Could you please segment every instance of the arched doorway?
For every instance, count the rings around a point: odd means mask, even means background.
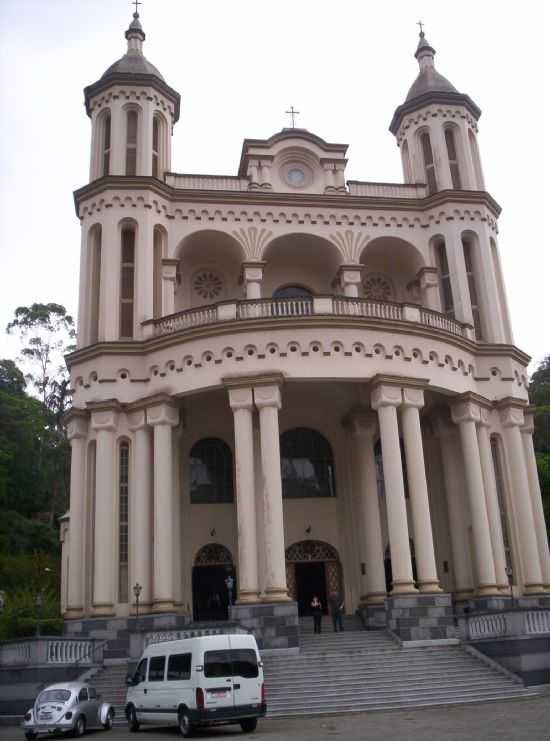
[[[210,621],[227,620],[229,615],[228,610],[229,604],[234,602],[236,587],[236,575],[231,554],[227,548],[220,544],[212,543],[204,546],[199,550],[195,559],[192,576],[193,602],[193,617],[195,621]],[[232,594],[230,595],[226,581],[229,576],[233,579],[233,585]]]
[[[311,615],[310,604],[313,596],[317,595],[322,602],[324,613],[327,614],[327,599],[330,592],[335,591],[342,595],[342,579],[340,562],[336,548],[324,542],[312,540],[305,540],[294,544],[286,549],[286,567],[287,583],[290,597],[298,603],[298,615]]]

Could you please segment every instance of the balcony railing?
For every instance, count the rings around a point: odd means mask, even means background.
[[[348,181],[349,194],[352,196],[373,197],[398,198],[416,199],[425,198],[428,194],[426,185],[422,184],[410,184],[384,183],[353,181]]]
[[[168,173],[165,176],[165,181],[167,185],[180,189],[205,190],[228,191],[248,191],[249,179],[232,176],[200,175]]]
[[[391,321],[408,322],[419,324],[461,337],[473,339],[472,328],[437,312],[415,305],[376,301],[365,299],[328,296],[315,296],[311,298],[262,299],[225,302],[181,311],[165,317],[144,322],[147,336],[163,336],[187,329],[231,321],[243,321],[276,318],[306,317],[315,315],[352,317]]]
[[[48,664],[63,665],[87,665],[97,663],[102,663],[103,657],[101,642],[94,639],[78,639],[63,637],[55,638],[37,637],[4,642],[0,646],[0,666],[28,666]]]

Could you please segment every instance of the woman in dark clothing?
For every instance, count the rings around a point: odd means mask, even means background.
[[[311,607],[314,623],[314,633],[321,633],[322,607],[321,602],[315,594],[311,603]]]

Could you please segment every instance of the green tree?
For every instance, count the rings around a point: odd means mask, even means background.
[[[531,377],[529,389],[530,400],[536,407],[534,419],[535,428],[534,435],[534,444],[547,528],[550,534],[550,355],[547,355],[541,362]]]

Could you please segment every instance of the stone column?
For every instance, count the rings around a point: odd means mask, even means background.
[[[524,447],[520,430],[524,425],[523,401],[516,402],[512,399],[504,399],[499,403],[501,420],[504,428],[504,444],[505,454],[511,477],[511,488],[518,530],[519,547],[524,594],[537,594],[544,591],[536,525],[533,511],[528,472],[525,459]]]
[[[121,99],[114,99],[110,101],[111,115],[111,142],[110,165],[110,175],[125,175],[126,169],[126,116]]]
[[[245,285],[246,299],[253,300],[257,300],[261,298],[261,287],[265,262],[244,262],[242,265],[242,278]]]
[[[382,450],[387,514],[393,577],[392,595],[403,593],[413,593],[417,591],[414,585],[410,548],[404,485],[397,415],[397,408],[401,403],[401,387],[388,384],[381,384],[374,387],[372,394],[372,406],[378,413]]]
[[[473,593],[473,584],[469,557],[470,549],[466,520],[463,478],[464,467],[456,433],[456,427],[440,414],[434,418],[436,433],[439,439],[442,461],[445,490],[450,530],[454,577],[455,582],[454,599],[458,601],[469,599]]]
[[[153,610],[157,612],[166,612],[174,609],[173,579],[173,565],[172,561],[173,549],[173,473],[172,428],[178,424],[179,416],[178,409],[173,405],[173,401],[168,397],[157,401],[147,408],[147,423],[154,428],[154,469],[153,480],[154,502],[153,569]]]
[[[121,232],[117,225],[117,221],[120,217],[114,209],[109,209],[104,215],[102,222],[102,235],[100,275],[100,295],[98,329],[98,341],[115,341],[119,339],[120,331],[119,321],[120,313],[120,287],[121,265]]]
[[[116,449],[116,433],[118,422],[119,405],[99,402],[92,405],[92,427],[96,432],[96,476],[94,531],[94,560],[93,605],[95,616],[113,615],[115,598],[115,572],[117,567],[116,534],[118,491]]]
[[[376,468],[374,452],[374,443],[377,432],[376,418],[370,412],[355,412],[350,419],[350,427],[353,438],[353,457],[355,461],[357,496],[360,506],[361,521],[356,524],[363,540],[363,551],[366,557],[366,594],[360,598],[371,604],[384,603],[386,595],[383,544],[377,485]]]
[[[142,321],[153,319],[154,269],[153,233],[152,216],[149,209],[145,209],[141,215],[136,233],[135,253],[135,274],[134,317],[134,338],[143,338]]]
[[[142,409],[128,414],[129,429],[134,432],[132,458],[132,490],[129,505],[129,576],[130,589],[136,582],[141,585],[140,606],[148,611],[152,606],[152,551],[153,535],[152,531],[153,515],[152,488],[152,431],[147,424],[146,411]]]
[[[467,324],[474,325],[471,305],[471,301],[464,257],[464,252],[461,237],[461,228],[451,222],[446,228],[444,233],[447,259],[449,267],[455,317],[457,320]]]
[[[263,481],[264,535],[266,562],[266,582],[265,593],[267,601],[289,601],[286,578],[285,549],[281,475],[278,412],[281,406],[281,399],[279,386],[275,384],[254,387],[254,401],[259,411]]]
[[[438,189],[438,191],[450,189],[453,189],[451,173],[447,148],[441,119],[438,117],[435,121],[429,132],[430,136]]]
[[[487,509],[497,584],[500,590],[505,593],[510,592],[506,568],[506,561],[502,528],[500,508],[498,497],[492,452],[489,433],[489,414],[487,409],[480,408],[480,423],[477,428],[477,432]]]
[[[476,424],[480,422],[480,411],[478,405],[470,401],[466,400],[455,404],[452,408],[452,418],[459,428],[469,502],[476,559],[476,568],[478,580],[477,596],[485,596],[498,594],[489,523],[486,505],[479,449],[476,431]]]
[[[238,603],[259,602],[256,521],[255,486],[254,473],[254,450],[252,414],[254,408],[252,387],[229,389],[229,399],[234,418],[236,487],[238,532],[239,570],[239,584]]]
[[[423,303],[428,309],[439,312],[442,310],[440,297],[439,284],[438,269],[434,267],[425,267],[420,270],[417,275],[419,282]]]
[[[344,296],[351,298],[358,298],[359,294],[359,289],[361,282],[361,266],[355,265],[344,265],[340,267],[339,274],[339,281],[344,290]]]
[[[272,190],[271,173],[271,163],[273,158],[272,157],[268,159],[263,159],[260,163],[260,172],[261,188],[263,189]]]
[[[535,528],[543,581],[546,590],[550,592],[550,557],[547,532],[545,525],[545,521],[533,442],[534,422],[534,413],[533,408],[527,408],[524,412],[525,423],[521,430],[524,453],[529,483],[529,490],[531,498]]]
[[[168,316],[175,312],[175,298],[176,270],[180,260],[168,258],[162,259],[162,316]]]
[[[138,140],[137,144],[138,148],[137,155],[136,170],[138,176],[152,176],[152,142],[153,120],[153,102],[141,100],[142,111],[138,127],[141,126],[141,131],[138,130]],[[159,161],[159,174],[162,168],[162,163]]]
[[[419,414],[419,409],[424,406],[424,393],[422,389],[412,388],[403,388],[403,402],[401,418],[407,466],[407,471],[414,537],[418,584],[420,592],[438,592],[442,591],[439,584],[435,556],[423,448]]]
[[[81,617],[84,609],[84,585],[85,581],[84,568],[88,566],[84,554],[84,534],[86,487],[85,473],[86,467],[86,452],[88,425],[88,413],[83,410],[72,408],[66,416],[67,436],[71,445],[70,496],[70,524],[68,590],[66,618]]]

